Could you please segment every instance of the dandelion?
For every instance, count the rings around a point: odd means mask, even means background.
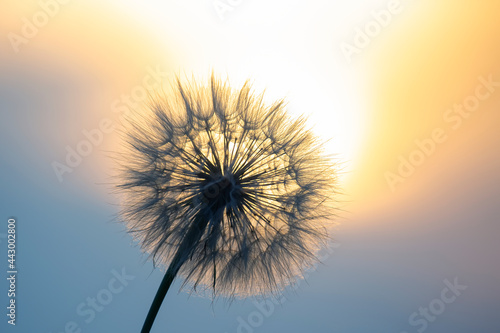
[[[335,190],[335,166],[324,153],[320,140],[305,126],[305,118],[292,119],[285,111],[285,103],[281,100],[266,106],[262,95],[255,95],[247,81],[238,91],[213,76],[208,85],[185,85],[178,82],[178,90],[168,98],[156,98],[150,105],[151,113],[142,123],[131,121],[131,128],[127,133],[128,150],[123,161],[118,187],[124,194],[122,218],[130,232],[153,261],[154,265],[165,267],[166,272],[141,331],[149,332],[162,302],[174,278],[180,276],[184,281],[181,288],[192,292],[232,298],[254,295],[277,295],[317,261],[315,255],[327,239],[327,223],[332,217],[331,200]]]

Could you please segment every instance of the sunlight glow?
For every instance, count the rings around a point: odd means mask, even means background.
[[[172,70],[187,77],[193,75],[203,81],[214,71],[224,78],[225,74],[233,86],[240,86],[249,78],[257,91],[266,90],[266,102],[284,98],[291,114],[298,116],[302,114],[308,117],[308,125],[325,140],[329,140],[326,146],[329,153],[342,162],[341,182],[350,174],[353,164],[358,157],[364,129],[361,100],[360,90],[353,75],[339,59],[335,59],[336,45],[334,44],[335,20],[338,4],[332,4],[325,1],[317,1],[316,5],[294,1],[282,1],[270,2],[254,1],[250,3],[243,2],[227,14],[223,22],[209,1],[190,0],[177,3],[166,3],[159,1],[142,2],[134,0],[127,0],[126,4],[135,17],[140,17],[160,41],[162,33],[176,35],[182,49],[171,50],[167,44],[162,47],[181,59]],[[317,23],[314,18],[326,10],[331,10],[332,16],[331,26],[325,26],[325,22]],[[169,12],[169,18],[175,17],[174,21],[164,19],[164,12]],[[272,16],[277,12],[282,14],[278,17]],[[120,1],[120,7],[125,6],[124,1]]]

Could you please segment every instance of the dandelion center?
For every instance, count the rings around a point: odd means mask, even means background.
[[[227,215],[232,208],[238,206],[242,198],[242,190],[241,185],[231,174],[227,175],[217,174],[213,175],[201,174],[199,177],[204,179],[201,183],[201,193],[206,202],[209,209],[214,213],[220,210],[226,210]]]

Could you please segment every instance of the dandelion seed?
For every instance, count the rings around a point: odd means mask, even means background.
[[[151,116],[141,125],[133,122],[127,134],[128,147],[118,185],[125,198],[121,215],[131,233],[155,264],[168,268],[141,332],[149,332],[164,297],[175,277],[180,276],[184,279],[183,288],[191,292],[204,293],[209,292],[211,297],[244,297],[252,295],[277,295],[315,262],[315,254],[327,239],[326,223],[332,218],[331,200],[335,190],[335,167],[324,153],[319,139],[306,129],[304,118],[293,119],[286,114],[283,100],[266,106],[261,95],[255,97],[248,82],[239,90],[234,90],[213,76],[208,86],[179,84],[175,97],[156,99],[151,106]]]

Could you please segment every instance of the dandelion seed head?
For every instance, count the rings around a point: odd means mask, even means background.
[[[261,95],[255,95],[247,81],[238,91],[213,76],[207,86],[179,84],[175,94],[154,99],[150,107],[150,115],[141,123],[131,122],[126,137],[128,149],[123,158],[118,187],[125,194],[121,217],[143,250],[151,256],[155,265],[168,266],[181,248],[182,255],[178,261],[179,273],[184,279],[183,289],[203,294],[208,292],[213,296],[240,296],[278,294],[316,261],[315,254],[328,238],[327,225],[333,218],[332,199],[335,193],[336,169],[330,158],[325,155],[320,140],[307,129],[303,118],[293,119],[287,115],[283,100],[266,106]]]

